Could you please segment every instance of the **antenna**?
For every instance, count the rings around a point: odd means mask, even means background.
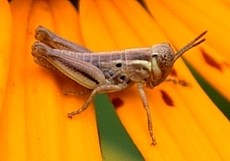
[[[201,39],[207,32],[208,31],[205,31],[203,32],[199,35],[193,40],[178,51],[177,52],[174,57],[174,62],[180,57],[187,51],[196,46],[200,44],[206,40],[205,38]]]

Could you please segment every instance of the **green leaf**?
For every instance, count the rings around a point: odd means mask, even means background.
[[[185,62],[188,68],[189,68],[193,75],[196,79],[202,88],[210,98],[215,104],[230,121],[230,102],[220,93],[212,86],[208,83],[208,81],[203,78],[186,60],[185,59]]]
[[[142,155],[139,151],[136,146],[133,142],[121,123],[111,102],[106,94],[100,94],[96,96],[94,104],[95,104],[95,108],[96,112],[98,129],[99,129],[99,134],[102,152],[103,157],[105,161],[121,160],[123,161],[127,160],[138,161],[144,160],[143,156]]]

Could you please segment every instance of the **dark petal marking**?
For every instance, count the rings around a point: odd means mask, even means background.
[[[163,90],[160,90],[163,101],[169,106],[174,106],[174,101],[173,100],[167,92]]]
[[[201,52],[203,57],[207,64],[211,66],[220,71],[223,71],[223,69],[221,65],[222,64],[220,64],[211,57],[203,50],[201,48]]]
[[[114,106],[116,109],[120,107],[124,104],[124,102],[121,98],[117,97],[111,99],[113,100],[111,101]]]
[[[177,73],[175,69],[173,68],[170,73],[171,76],[177,77]]]

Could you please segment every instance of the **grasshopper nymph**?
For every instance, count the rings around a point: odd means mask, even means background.
[[[32,54],[36,63],[47,68],[55,70],[60,72],[81,85],[91,90],[91,93],[89,97],[80,108],[75,111],[68,113],[68,117],[72,118],[75,115],[80,113],[85,110],[92,101],[94,97],[97,93],[104,93],[115,92],[126,89],[129,86],[136,84],[145,110],[146,110],[148,123],[148,129],[152,140],[152,144],[156,144],[156,140],[153,133],[151,114],[147,98],[144,89],[144,84],[148,88],[152,88],[163,82],[169,74],[176,60],[184,54],[185,52],[206,40],[201,38],[206,34],[206,31],[202,33],[181,49],[175,53],[169,43],[165,43],[157,44],[149,48],[144,48],[128,49],[119,51],[115,51],[94,53],[87,49],[62,38],[56,35],[44,27],[40,26],[36,30],[35,37],[38,41],[33,44],[32,49]]]

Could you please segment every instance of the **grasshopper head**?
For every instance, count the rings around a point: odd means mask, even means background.
[[[150,79],[151,80],[147,81],[147,86],[150,88],[152,88],[157,85],[164,81],[169,74],[174,64],[178,58],[182,56],[185,52],[194,47],[205,41],[205,39],[201,39],[202,36],[206,34],[207,31],[205,31],[198,36],[192,41],[175,53],[174,52],[173,48],[171,47],[169,43],[163,43],[155,45],[152,47],[151,60],[151,72]]]

